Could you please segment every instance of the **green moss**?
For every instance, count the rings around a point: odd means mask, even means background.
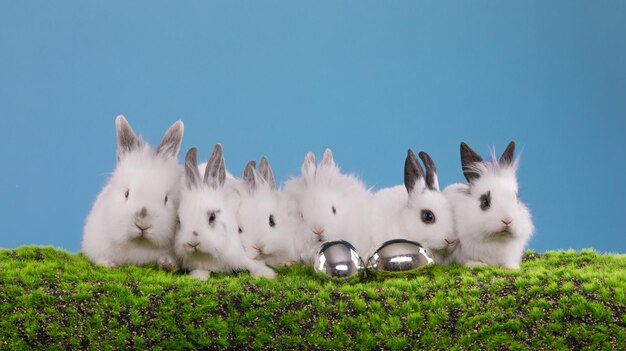
[[[520,270],[510,271],[498,268],[432,267],[406,273],[377,273],[364,279],[336,280],[314,273],[310,268],[298,265],[279,269],[277,280],[255,279],[244,273],[234,276],[215,274],[206,282],[199,282],[184,274],[163,272],[153,267],[125,267],[114,270],[93,266],[82,256],[44,247],[24,247],[16,250],[0,250],[0,349],[202,349],[357,349],[361,350],[448,349],[495,350],[540,349],[626,349],[626,255],[601,255],[591,250],[527,254]]]

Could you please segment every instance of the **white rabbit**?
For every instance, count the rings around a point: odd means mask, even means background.
[[[296,260],[293,244],[293,236],[290,230],[290,219],[283,208],[281,192],[276,189],[274,175],[266,157],[260,160],[259,171],[255,169],[256,164],[253,160],[248,163],[243,173],[241,195],[241,203],[237,215],[241,240],[248,256],[254,259],[263,261],[267,264],[275,267],[287,264]]]
[[[373,195],[370,208],[370,224],[373,246],[370,250],[370,254],[386,241],[394,239],[405,239],[415,241],[432,251],[435,255],[436,262],[444,264],[444,260],[455,246],[456,238],[452,208],[447,198],[439,191],[439,187],[435,164],[428,154],[420,151],[419,155],[427,169],[425,173],[413,153],[409,148],[404,167],[404,186],[401,185],[380,190]]]
[[[276,273],[261,262],[253,260],[246,255],[239,237],[236,213],[240,201],[239,194],[235,188],[225,187],[226,177],[226,170],[221,145],[217,144],[207,164],[202,178],[197,165],[197,148],[192,148],[187,152],[185,162],[184,186],[181,191],[181,198],[178,214],[180,222],[175,244],[175,251],[181,262],[183,268],[189,270],[192,277],[202,280],[206,280],[212,272],[230,273],[242,269],[249,270],[254,277],[261,277],[274,278]]]
[[[177,161],[177,156],[180,149],[184,126],[179,120],[169,128],[160,144],[155,151],[146,143],[136,136],[126,119],[121,115],[116,118],[117,144],[117,165],[107,184],[97,198],[86,220],[81,249],[92,263],[113,268],[120,265],[141,265],[156,263],[162,268],[175,269],[176,265],[173,255],[173,245],[176,223],[176,209],[179,197],[179,187],[182,171]]]
[[[323,159],[320,164],[316,166],[314,153],[307,153],[301,168],[301,177],[286,181],[285,192],[288,197],[288,212],[294,218],[300,217],[300,221],[295,230],[295,246],[301,260],[307,264],[313,264],[316,252],[324,241],[345,240],[352,244],[356,248],[358,255],[364,255],[371,245],[366,216],[367,205],[371,196],[370,192],[356,176],[349,174],[342,174],[334,162],[332,153],[330,149],[326,149]]]
[[[499,266],[511,269],[519,268],[523,252],[534,231],[534,227],[529,210],[519,198],[516,175],[518,160],[514,158],[515,143],[511,142],[498,161],[492,152],[491,162],[484,162],[482,158],[465,143],[461,143],[461,162],[468,184],[452,184],[443,191],[450,200],[454,210],[459,243],[452,256],[455,262],[468,266]]]

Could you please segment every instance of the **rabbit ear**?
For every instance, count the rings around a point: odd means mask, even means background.
[[[426,152],[422,151],[418,154],[420,158],[424,164],[426,171],[425,178],[426,176],[426,186],[431,190],[439,191],[438,178],[436,172],[436,167],[431,157],[426,153]]]
[[[334,166],[334,162],[333,155],[331,149],[327,148],[324,153],[323,158],[321,162],[321,165],[326,167],[331,166],[331,167]]]
[[[169,158],[171,157],[176,158],[180,150],[184,129],[184,125],[182,121],[178,120],[168,129],[163,138],[161,142],[157,148],[156,154]]]
[[[249,161],[244,170],[243,176],[243,180],[244,182],[247,186],[249,191],[252,192],[255,190],[257,184],[256,180],[255,169],[256,165],[255,161]]]
[[[315,174],[316,170],[315,156],[314,153],[310,152],[305,156],[305,158],[301,167],[301,173],[304,177],[313,178]]]
[[[498,162],[500,166],[508,166],[512,164],[514,159],[515,143],[514,141],[511,141],[506,149],[501,156]]]
[[[204,183],[214,188],[220,188],[224,185],[226,176],[225,165],[222,148],[221,144],[216,144],[211,155],[209,160],[206,166],[204,177]]]
[[[119,115],[116,119],[115,124],[116,124],[117,144],[117,161],[119,162],[126,154],[139,148],[142,146],[142,142],[135,134],[130,125],[123,115]]]
[[[424,173],[421,166],[417,160],[415,155],[411,149],[408,149],[408,153],[405,161],[404,174],[404,183],[408,193],[411,193],[419,180],[424,178]]]
[[[271,168],[267,159],[264,155],[260,160],[259,171],[259,172],[263,178],[267,183],[272,190],[275,189],[275,180],[272,169]]]
[[[185,183],[188,189],[197,188],[200,183],[201,179],[197,164],[197,148],[193,147],[193,148],[189,149],[186,155],[185,160]]]
[[[472,182],[474,180],[479,178],[481,175],[474,170],[474,165],[477,163],[482,163],[483,159],[473,150],[469,146],[463,142],[461,142],[460,150],[461,152],[461,161],[464,175],[468,182]]]

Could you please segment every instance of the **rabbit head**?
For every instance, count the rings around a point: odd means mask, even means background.
[[[400,217],[409,238],[416,241],[437,254],[445,255],[455,247],[456,237],[452,208],[447,198],[440,192],[436,168],[433,159],[425,152],[420,152],[419,156],[427,170],[423,170],[414,153],[409,148],[404,167],[404,184],[409,197]]]
[[[473,150],[466,143],[461,143],[461,161],[464,175],[468,182],[468,187],[464,190],[467,197],[471,199],[468,205],[457,211],[462,217],[461,221],[464,227],[460,230],[459,235],[475,236],[479,240],[502,240],[510,237],[528,240],[533,233],[534,229],[529,210],[519,197],[519,189],[516,174],[519,160],[514,158],[515,143],[512,141],[498,160],[493,153],[490,162],[486,162]]]
[[[315,157],[313,153],[307,153],[301,168],[301,177],[287,182],[285,188],[290,198],[290,213],[297,213],[301,219],[296,231],[298,236],[297,240],[300,244],[300,249],[305,261],[310,261],[310,256],[322,242],[334,240],[346,240],[356,247],[361,252],[369,246],[369,237],[366,233],[365,214],[365,207],[370,196],[370,192],[360,180],[353,175],[341,173],[334,161],[331,149],[326,149],[324,157],[318,166],[315,162]]]
[[[293,260],[293,248],[292,235],[287,231],[288,225],[288,220],[281,209],[281,193],[276,188],[274,176],[267,158],[263,157],[260,162],[257,172],[255,162],[251,161],[247,164],[243,174],[242,183],[241,202],[237,216],[239,225],[240,237],[245,250],[249,257],[264,261],[268,264],[274,266],[281,265]]]
[[[178,256],[210,256],[217,257],[227,254],[219,251],[237,236],[238,227],[235,213],[239,204],[239,196],[237,192],[224,187],[226,179],[226,170],[221,145],[217,144],[205,168],[204,176],[201,176],[197,165],[197,148],[192,148],[186,153],[185,162],[184,185],[181,191],[181,199],[178,214],[180,223],[176,238],[175,248]]]

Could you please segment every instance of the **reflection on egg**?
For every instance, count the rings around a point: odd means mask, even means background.
[[[416,242],[402,239],[396,239],[385,242],[368,260],[367,268],[375,270],[394,271],[405,271],[415,269],[425,265],[434,264],[434,259],[432,253]]]

